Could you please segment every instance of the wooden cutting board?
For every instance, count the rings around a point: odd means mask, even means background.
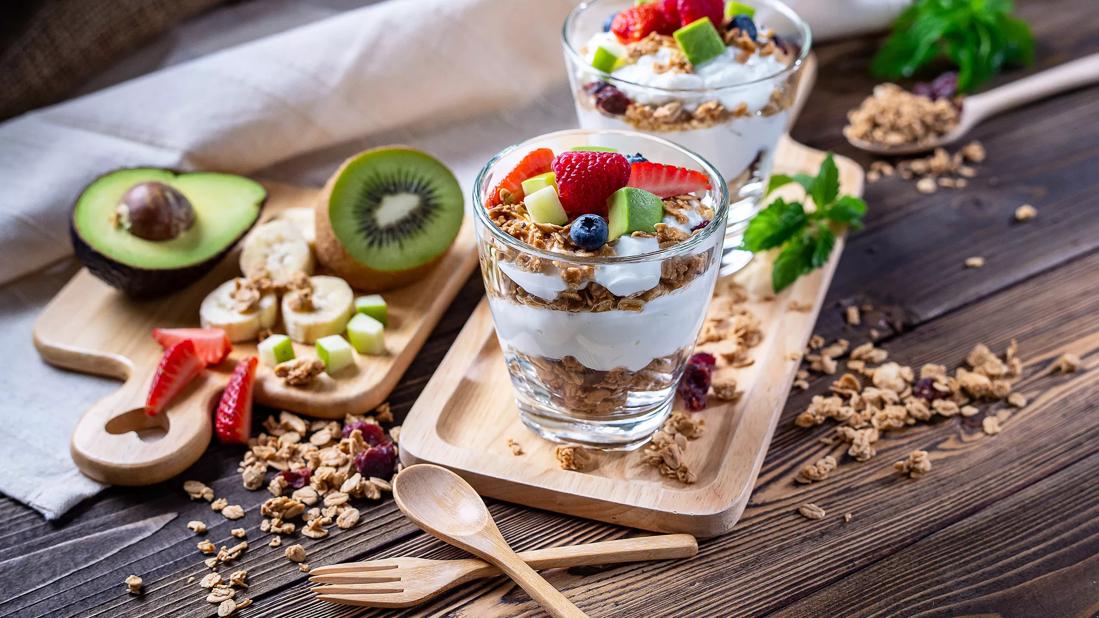
[[[762,320],[763,342],[752,350],[753,365],[740,370],[735,377],[744,394],[736,404],[716,404],[697,414],[707,425],[703,437],[689,443],[687,462],[698,478],[692,486],[663,478],[653,469],[640,463],[640,453],[597,453],[597,467],[589,472],[562,471],[553,456],[554,444],[537,437],[520,422],[502,352],[496,338],[487,302],[482,301],[406,418],[399,438],[402,463],[432,463],[449,467],[468,480],[481,494],[538,508],[655,531],[689,533],[703,537],[723,534],[735,524],[747,503],[776,424],[781,413],[843,247],[840,238],[827,265],[800,280],[772,301],[751,303],[748,307]],[[825,154],[783,138],[776,156],[776,173],[815,173]],[[861,168],[849,159],[837,158],[843,194],[862,195],[864,177]],[[509,437],[519,442],[525,454],[514,456],[507,443]],[[792,301],[812,309],[792,310]]]
[[[81,269],[46,307],[34,326],[34,344],[45,361],[62,368],[123,380],[120,390],[96,403],[83,416],[75,429],[71,447],[73,458],[85,475],[112,484],[141,485],[159,482],[182,472],[202,455],[211,437],[211,412],[237,359],[257,353],[255,343],[237,343],[228,361],[209,369],[187,389],[165,414],[151,419],[141,409],[162,350],[150,334],[154,327],[198,327],[198,308],[203,298],[219,284],[239,274],[237,250],[233,252],[202,280],[172,295],[148,300],[130,299]],[[288,387],[266,366],[257,371],[256,402],[320,418],[342,418],[345,414],[367,412],[386,399],[477,262],[471,223],[467,217],[457,240],[435,269],[417,283],[383,294],[389,306],[389,321],[385,333],[387,356],[356,356],[356,364],[334,377],[323,375],[308,388]],[[320,189],[265,182],[269,195],[262,219],[269,220],[285,209],[313,205]],[[294,344],[297,356],[316,356],[313,346]]]

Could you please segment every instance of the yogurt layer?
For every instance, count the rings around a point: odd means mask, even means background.
[[[708,303],[717,269],[711,267],[707,272],[681,289],[646,303],[642,311],[566,312],[517,304],[490,295],[489,300],[498,336],[503,345],[523,354],[557,360],[571,355],[587,368],[600,371],[622,368],[637,372],[655,359],[670,355],[685,347],[692,345],[706,313],[698,309]]]

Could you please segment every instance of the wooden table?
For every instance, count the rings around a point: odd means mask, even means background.
[[[732,534],[703,542],[695,560],[549,573],[550,580],[593,616],[865,615],[972,614],[1079,616],[1099,613],[1099,277],[1099,89],[1094,86],[996,118],[977,130],[990,155],[967,190],[919,194],[911,183],[891,179],[867,187],[871,212],[866,229],[851,238],[816,331],[826,338],[864,338],[867,329],[845,327],[841,307],[866,301],[885,311],[883,344],[900,362],[958,364],[972,345],[981,341],[998,350],[1017,337],[1031,377],[1064,351],[1079,353],[1084,365],[1076,374],[1027,380],[1023,390],[1032,402],[1005,422],[1002,434],[987,438],[973,419],[951,418],[884,437],[877,457],[864,465],[845,460],[827,481],[807,486],[793,482],[799,466],[828,449],[815,439],[826,431],[794,428],[793,417],[831,381],[823,378],[791,397],[761,474],[752,502]],[[206,503],[189,502],[178,481],[141,489],[110,489],[53,525],[13,501],[1,499],[0,615],[103,616],[214,615],[196,584],[205,570],[185,522],[196,518],[212,523],[208,538],[223,543],[238,524],[213,515]],[[240,615],[347,616],[357,612],[314,601],[297,569],[261,538],[258,508],[268,493],[244,491],[236,470],[241,450],[214,445],[186,477],[209,481],[219,495],[244,506],[251,548],[239,563],[249,570],[251,606]],[[865,69],[875,42],[866,39],[821,47],[820,79],[794,137],[813,146],[856,156],[839,137],[844,113],[873,87]],[[458,554],[406,523],[390,500],[364,509],[362,524],[318,542],[302,539],[313,565],[394,555],[450,557]],[[1043,67],[1099,50],[1099,7],[1091,0],[1058,0],[1023,4],[1021,12],[1035,27]],[[497,503],[490,506],[506,537],[520,550],[631,535],[628,529]],[[391,399],[398,416],[407,411],[483,292],[479,276],[470,280]],[[539,609],[514,585],[496,579],[467,586],[419,611],[464,616],[535,615]],[[892,473],[889,465],[917,447],[929,450],[935,467],[927,477],[913,481]],[[797,515],[796,506],[811,500],[827,509],[830,517],[816,523]],[[122,580],[133,572],[145,578],[146,594],[138,599],[126,594]],[[1037,220],[1013,224],[1012,211],[1023,202],[1038,207]],[[982,269],[964,269],[964,258],[979,255],[988,261]]]

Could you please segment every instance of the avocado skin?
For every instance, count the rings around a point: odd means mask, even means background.
[[[70,218],[70,234],[76,257],[94,276],[129,296],[136,298],[147,298],[164,295],[177,291],[195,282],[213,269],[236,245],[251,227],[246,230],[222,252],[201,263],[182,268],[170,269],[143,269],[120,263],[96,251],[81,238]]]
[[[144,269],[121,263],[97,251],[81,238],[72,215],[79,200],[79,194],[70,211],[69,222],[70,237],[76,258],[97,278],[133,298],[149,298],[166,295],[178,291],[200,279],[218,265],[226,256],[263,217],[263,211],[269,196],[266,192],[258,206],[259,212],[250,226],[242,231],[223,251],[203,262],[186,267],[170,269]],[[101,175],[92,181],[122,170],[131,168],[119,168]],[[178,175],[186,172],[169,168],[161,168]]]

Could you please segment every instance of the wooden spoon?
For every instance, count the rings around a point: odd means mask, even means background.
[[[922,152],[958,141],[980,122],[996,114],[1058,93],[1099,82],[1099,54],[1092,54],[1018,80],[981,94],[969,96],[964,99],[958,125],[948,133],[935,141],[915,144],[885,145],[847,137],[850,144],[865,151],[884,156],[905,155]]]
[[[511,578],[552,615],[563,618],[587,616],[521,559],[504,540],[482,499],[470,485],[456,474],[444,468],[428,464],[419,464],[403,469],[393,481],[393,492],[396,503],[402,512],[421,529],[444,541],[469,552],[496,566]]]

